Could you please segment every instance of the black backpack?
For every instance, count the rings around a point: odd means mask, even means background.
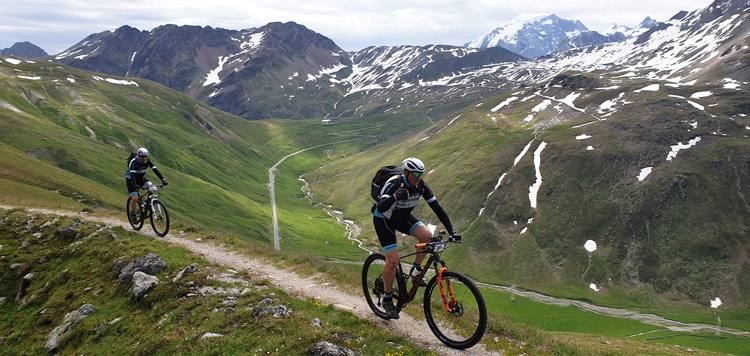
[[[394,176],[402,173],[402,168],[398,166],[392,165],[384,166],[379,169],[374,176],[372,180],[371,189],[371,196],[373,200],[378,201],[383,186],[387,180]]]
[[[131,152],[127,160],[127,168],[129,171],[130,167],[130,163],[133,159],[133,158],[137,157],[137,154]]]

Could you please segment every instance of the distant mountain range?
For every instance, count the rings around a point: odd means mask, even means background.
[[[618,26],[614,24],[603,34],[589,30],[581,21],[562,19],[555,15],[539,14],[522,14],[511,20],[496,27],[485,34],[467,43],[463,46],[474,48],[484,48],[500,46],[527,58],[536,58],[564,51],[569,49],[620,41],[646,31],[659,23],[648,17],[634,29],[624,26]]]
[[[29,42],[17,42],[9,48],[2,49],[0,52],[0,55],[9,56],[14,56],[24,58],[30,58],[47,57],[49,54],[45,51],[39,47]]]
[[[47,59],[82,69],[113,75],[150,79],[191,96],[219,109],[248,119],[333,117],[353,115],[366,116],[389,112],[400,106],[470,103],[501,88],[547,80],[559,73],[569,70],[587,71],[624,65],[657,66],[669,61],[671,68],[694,69],[697,42],[708,56],[718,49],[728,31],[707,27],[710,21],[722,16],[734,32],[741,33],[748,22],[741,16],[729,17],[747,7],[746,0],[719,0],[707,8],[696,12],[697,20],[684,11],[663,24],[647,18],[635,28],[614,25],[602,34],[587,29],[580,21],[565,20],[553,15],[523,15],[468,43],[466,47],[438,45],[420,46],[371,47],[352,53],[344,51],[328,38],[296,23],[271,23],[259,28],[232,30],[208,27],[165,25],[149,31],[141,31],[129,26],[91,35],[65,51]],[[372,96],[393,98],[382,102],[370,100],[362,104],[362,99]],[[679,36],[680,44],[666,45]],[[531,62],[522,57],[540,57]]]

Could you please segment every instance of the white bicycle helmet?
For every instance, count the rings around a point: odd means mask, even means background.
[[[142,147],[137,150],[136,154],[140,156],[148,156],[149,154],[148,150],[145,148]]]
[[[420,159],[414,157],[410,157],[405,159],[402,163],[402,167],[403,169],[408,171],[409,172],[413,172],[424,173],[425,169],[425,167],[423,163]]]

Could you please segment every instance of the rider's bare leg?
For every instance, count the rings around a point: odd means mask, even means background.
[[[137,203],[139,196],[137,192],[136,194],[132,195],[130,201],[130,211],[133,212],[137,212],[138,210]]]
[[[399,256],[398,249],[393,249],[384,253],[386,258],[386,263],[384,267],[383,273],[384,289],[385,293],[392,293],[392,288],[394,279],[398,269]]]
[[[429,240],[432,236],[432,234],[428,228],[424,225],[420,225],[415,228],[413,233],[414,237],[421,243],[429,242]],[[427,254],[421,253],[415,255],[415,259],[414,264],[420,265]]]

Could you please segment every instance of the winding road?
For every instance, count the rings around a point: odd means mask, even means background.
[[[275,173],[279,165],[287,159],[300,153],[326,146],[359,140],[366,137],[360,137],[352,139],[334,142],[319,145],[303,149],[283,157],[269,169],[269,183],[270,197],[272,208],[272,215],[274,239],[274,247],[276,250],[280,250],[280,242],[278,222],[277,206],[275,198]]]

